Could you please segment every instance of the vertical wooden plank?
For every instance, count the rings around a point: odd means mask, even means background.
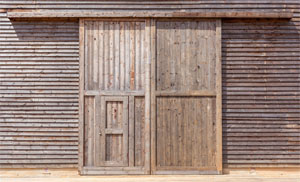
[[[135,90],[140,90],[140,62],[141,60],[140,55],[141,37],[141,22],[136,22],[135,31],[135,48],[134,46],[135,52],[135,83]]]
[[[178,109],[179,116],[178,117],[178,138],[179,136],[178,143],[178,166],[183,166],[184,161],[183,160],[183,144],[184,140],[183,142],[184,137],[183,128],[184,127],[183,122],[183,116],[184,118],[182,103],[181,105],[181,101],[182,100],[178,99],[177,98],[176,105]]]
[[[144,129],[145,123],[144,125],[145,119],[145,101],[144,97],[135,97],[135,102],[134,106],[135,108],[134,110],[135,114],[134,118],[135,126],[134,130],[135,146],[134,145],[135,151],[135,157],[134,162],[135,166],[144,166],[144,154],[145,156],[144,150],[145,146],[144,141]]]
[[[165,22],[163,23],[164,27],[163,31],[165,31],[164,35],[165,39],[164,43],[163,41],[164,55],[165,53],[164,58],[165,59],[161,60],[162,64],[161,66],[162,66],[161,70],[162,70],[161,74],[159,75],[162,79],[163,76],[164,78],[161,83],[162,85],[162,90],[170,90],[170,79],[171,61],[171,56],[172,52],[171,51],[173,47],[169,44],[171,43],[170,26],[171,22]]]
[[[112,106],[108,110],[107,114],[111,116],[110,118],[111,126],[112,129],[119,128],[119,122],[123,123],[121,122],[123,121],[118,121],[118,119],[117,117],[120,112],[118,109],[118,102],[115,101],[111,101],[107,103],[111,103],[110,106]],[[119,154],[120,155],[122,151],[120,149],[121,146],[119,145],[118,144],[120,136],[116,135],[110,135],[111,139],[111,146],[109,154],[111,155],[111,160],[116,161],[122,159],[122,157],[119,158]],[[115,81],[113,78],[113,82]],[[109,122],[109,119],[108,120]],[[108,149],[107,150],[108,152]]]
[[[134,90],[136,89],[135,86],[135,81],[136,83],[135,76],[135,57],[136,59],[135,54],[136,51],[135,46],[135,36],[136,26],[136,22],[130,22],[130,45],[129,43],[130,47],[130,62],[129,66],[130,70],[130,90]]]
[[[88,122],[88,127],[87,131],[88,133],[87,138],[88,136],[87,142],[88,148],[87,155],[88,153],[87,164],[89,166],[93,166],[94,162],[93,154],[94,152],[94,132],[95,114],[95,102],[94,98],[92,99],[89,98],[89,100],[93,100],[91,101],[93,102],[89,101],[87,106],[86,104],[85,107],[88,107],[88,113],[84,113],[88,115],[88,121],[85,122]]]
[[[170,109],[171,114],[170,123],[170,138],[171,142],[170,149],[170,164],[171,166],[175,166],[177,160],[175,156],[176,156],[176,150],[177,152],[176,146],[177,140],[178,142],[178,137],[176,131],[176,113],[177,113],[175,104],[176,98],[172,97],[170,99],[170,106],[172,106],[171,111]],[[175,68],[175,65],[171,67]],[[175,82],[175,79],[174,80]]]
[[[197,24],[197,30],[196,34],[198,45],[196,48],[198,49],[196,59],[197,57],[197,71],[196,78],[198,82],[197,89],[199,89],[203,88],[203,84],[204,72],[203,70],[205,69],[203,63],[205,60],[204,55],[205,57],[205,52],[206,52],[203,47],[205,46],[205,42],[204,44],[205,39],[203,39],[204,35],[203,36],[203,31],[201,31],[203,28],[204,22],[200,21]]]
[[[165,147],[165,166],[170,166],[171,156],[171,118],[172,114],[170,109],[171,107],[170,98],[172,97],[168,97],[163,99],[165,103],[165,108],[164,108],[166,112],[164,116],[165,128],[164,133],[165,131],[165,140],[166,138]],[[168,79],[171,76],[167,76]]]
[[[108,22],[104,22],[104,90],[106,90],[110,87],[108,87],[109,79],[109,45],[108,47],[109,43],[109,26]]]
[[[101,114],[100,127],[100,134],[99,132],[100,137],[100,141],[101,153],[99,154],[100,156],[100,160],[99,162],[100,166],[104,166],[105,165],[106,149],[106,136],[105,131],[107,119],[107,117],[106,112],[107,114],[106,108],[107,110],[106,102],[106,98],[104,97],[100,97],[101,106],[100,110]]]
[[[182,156],[182,164],[183,166],[187,166],[187,144],[188,140],[187,135],[188,137],[187,128],[188,115],[187,111],[188,103],[186,102],[186,98],[183,98],[178,100],[182,101],[181,102],[182,112],[183,116],[182,123],[183,121],[182,132],[183,142],[182,149],[183,147],[182,153],[183,151]]]
[[[88,59],[88,64],[85,65],[88,69],[86,76],[87,76],[87,85],[86,89],[89,90],[94,89],[92,88],[93,82],[93,40],[92,42],[93,36],[93,27],[94,21],[92,21],[88,23],[87,28],[88,26],[87,41],[87,50],[88,54],[87,61]]]
[[[150,19],[147,19],[146,21],[145,34],[146,36],[145,49],[149,51],[147,51],[147,58],[145,62],[145,128],[145,156],[145,172],[146,174],[150,174],[150,136],[151,136],[150,131],[150,113],[151,102],[150,98],[151,90],[151,82],[150,78],[151,70],[151,60],[153,55],[152,53],[152,49],[154,49],[154,46],[149,42],[153,43],[152,42],[151,40],[154,35],[153,34],[154,28],[155,28]]]
[[[80,173],[82,174],[83,167],[84,161],[84,114],[84,73],[84,54],[85,50],[84,45],[85,45],[84,34],[84,20],[80,19],[79,22],[79,139],[78,143],[79,147],[78,156],[78,168]]]
[[[117,136],[116,144],[118,147],[119,148],[115,151],[118,151],[118,157],[117,155],[116,159],[124,162],[124,166],[129,164],[126,164],[123,158],[123,145],[122,147],[123,142],[122,139],[124,139],[124,130],[127,130],[128,132],[128,128],[124,128],[124,122],[123,124],[124,117],[123,113],[127,111],[124,111],[123,108],[123,102],[116,102],[117,116],[117,124],[116,128],[123,128],[123,135]],[[126,121],[128,121],[128,118],[126,118]],[[126,156],[126,160],[127,158],[129,156]],[[128,106],[127,107],[128,109]]]
[[[120,22],[120,44],[119,42],[120,46],[120,90],[125,90],[125,44],[126,46],[125,41],[125,22]]]
[[[213,162],[212,154],[215,143],[212,142],[214,141],[213,139],[215,134],[217,133],[212,133],[213,123],[212,110],[215,108],[212,108],[211,100],[213,99],[209,98],[206,98],[207,100],[206,111],[207,115],[206,119],[207,125],[206,124],[207,136],[207,141],[208,139],[207,146],[207,157],[208,161],[207,162],[207,166],[211,167]]]
[[[98,38],[99,44],[98,50],[99,52],[99,56],[98,61],[99,59],[98,67],[99,73],[98,78],[99,76],[99,87],[97,87],[101,90],[104,90],[104,60],[105,62],[104,55],[104,27],[104,23],[103,21],[99,21],[99,27],[98,25],[99,31],[99,40]]]
[[[163,49],[160,42],[162,42],[164,40],[164,36],[160,36],[162,33],[163,35],[161,28],[163,24],[161,22],[157,22],[156,25],[156,31],[157,29],[156,36],[157,40],[156,41],[156,48],[157,54],[156,52],[157,60],[155,64],[157,66],[153,69],[155,69],[155,78],[156,76],[157,80],[155,80],[155,89],[160,90],[161,90],[161,83],[163,78],[159,78],[160,73],[162,72],[162,64],[161,62],[163,59],[164,50]]]
[[[173,22],[170,22],[169,31],[169,38],[170,60],[170,71],[169,75],[170,79],[170,86],[169,90],[176,90],[176,84],[175,86],[176,79],[175,81],[176,67],[176,57],[178,57],[178,52],[173,51],[175,50],[176,43],[175,40],[175,22],[171,21]]]
[[[89,48],[88,44],[89,40],[88,34],[89,36],[89,23],[86,21],[84,21],[85,26],[84,31],[84,57],[86,64],[84,64],[84,75],[85,73],[84,77],[85,81],[84,79],[84,90],[87,90],[88,88],[88,82],[89,84],[88,78],[89,68],[89,64],[86,63],[89,63],[89,56],[90,58],[89,52]]]
[[[145,34],[145,22],[142,22],[141,27],[141,43],[140,47],[141,53],[141,62],[140,66],[141,72],[141,77],[140,75],[141,79],[140,84],[141,84],[140,86],[143,91],[145,88],[145,60],[147,59],[146,55],[147,57],[147,51],[149,50],[145,49],[145,44],[147,36]]]
[[[129,146],[129,166],[134,166],[134,160],[135,162],[134,154],[135,146],[134,148],[135,142],[134,137],[135,129],[134,131],[135,123],[135,105],[134,96],[129,96],[129,142],[128,140]]]
[[[114,70],[115,71],[114,78],[115,85],[114,88],[116,90],[120,90],[120,22],[115,22],[114,33],[114,63],[115,61]]]
[[[192,106],[193,112],[194,113],[193,116],[192,120],[193,132],[192,139],[193,137],[192,147],[193,145],[192,156],[192,166],[195,167],[200,166],[199,163],[198,159],[199,159],[199,142],[198,144],[199,138],[198,140],[199,134],[199,116],[201,113],[200,111],[199,113],[200,107],[198,107],[199,101],[195,101]]]
[[[128,164],[128,128],[129,130],[128,125],[128,98],[126,95],[123,100],[123,114],[122,112],[123,120],[123,151],[122,149],[123,153],[123,163],[126,167]]]
[[[187,108],[188,106],[187,112],[186,114],[188,115],[187,119],[189,119],[185,122],[187,122],[187,163],[186,167],[187,166],[191,167],[192,165],[192,150],[194,146],[192,144],[193,129],[192,120],[192,116],[196,113],[194,113],[192,108],[193,102],[194,102],[199,98],[188,97],[186,100],[187,104],[188,102]]]
[[[156,21],[155,19],[151,19],[150,30],[150,39],[148,44],[150,44],[150,66],[151,70],[150,85],[151,83],[150,94],[151,116],[151,173],[155,173],[153,172],[156,171],[156,162],[157,158],[156,153],[157,148],[156,145],[157,145],[156,140],[156,121],[157,123],[156,114],[156,97],[155,93],[156,89],[156,43],[157,36],[156,38]],[[147,38],[148,34],[145,34],[147,40]]]
[[[184,82],[185,84],[185,89],[187,90],[191,90],[192,80],[192,68],[192,63],[194,59],[193,58],[191,54],[192,54],[193,45],[191,43],[193,37],[192,36],[192,32],[191,27],[192,22],[190,21],[186,21],[185,24],[186,29],[185,30],[186,45],[184,51],[186,56],[185,59],[185,63],[184,63],[186,67],[185,70],[185,76],[182,78],[186,78]]]
[[[93,30],[92,28],[93,34],[92,33],[93,41],[92,39],[93,51],[93,56],[92,60],[93,64],[93,71],[91,75],[93,75],[92,78],[92,89],[94,90],[98,88],[99,86],[99,81],[98,83],[99,76],[98,78],[99,72],[98,73],[99,69],[98,71],[99,65],[98,67],[99,62],[99,58],[98,60],[99,54],[99,41],[98,37],[99,33],[99,25],[98,21],[95,21],[93,25]]]
[[[95,142],[94,146],[95,146],[94,156],[95,160],[94,165],[96,166],[100,166],[101,164],[101,152],[103,152],[105,151],[102,151],[101,140],[102,131],[101,130],[101,103],[100,96],[95,96],[95,107],[96,111],[95,116]]]
[[[115,71],[114,68],[115,61],[114,52],[114,30],[115,32],[114,28],[115,22],[109,22],[109,76],[108,81],[109,79],[108,86],[109,84],[108,88],[111,90],[115,88],[114,71]]]
[[[156,120],[156,125],[157,125],[155,129],[157,133],[155,136],[157,136],[156,145],[155,146],[157,149],[156,154],[160,154],[158,155],[157,156],[156,164],[159,168],[159,166],[164,166],[165,164],[165,143],[166,139],[164,131],[165,129],[165,121],[164,117],[165,113],[165,107],[164,100],[160,97],[156,97],[156,104],[157,102],[156,109],[156,115],[157,113]],[[158,139],[159,141],[158,143],[157,141]]]
[[[219,20],[216,20],[216,88],[216,94],[217,92],[216,101],[216,143],[217,147],[216,152],[216,161],[217,169],[220,174],[222,173],[222,68],[221,49],[221,39],[222,41],[221,34],[221,19],[217,19]]]
[[[125,22],[125,90],[130,90],[130,31],[131,33],[130,26],[130,22]]]
[[[181,67],[180,72],[180,77],[182,78],[186,78],[186,74],[185,73],[186,67],[187,67],[185,62],[186,60],[186,41],[187,43],[186,36],[186,22],[181,22],[180,29],[180,34],[181,40],[180,44],[181,48],[180,61],[181,59],[180,63]],[[187,90],[185,79],[181,79],[181,83],[180,83],[182,90]]]

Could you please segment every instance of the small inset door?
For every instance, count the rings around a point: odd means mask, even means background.
[[[100,115],[99,121],[96,121],[96,140],[95,145],[97,153],[96,154],[96,166],[128,166],[128,96],[118,96],[120,97],[112,96],[104,96],[100,98],[101,102],[100,109],[101,107]]]

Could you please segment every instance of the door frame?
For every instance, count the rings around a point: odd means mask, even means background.
[[[214,174],[222,174],[222,98],[222,87],[221,46],[221,19],[216,19],[216,72],[216,139],[216,163],[217,171],[164,171],[157,171],[156,168],[156,111],[155,79],[156,47],[156,23],[159,18],[80,18],[79,23],[79,140],[78,144],[79,148],[78,152],[78,165],[79,173],[84,175],[88,174],[92,175],[107,174]],[[84,166],[84,97],[87,93],[84,89],[84,67],[85,63],[84,56],[85,49],[84,44],[84,23],[86,20],[90,20],[131,21],[145,21],[145,33],[147,45],[145,47],[147,50],[147,57],[145,65],[145,125],[145,163],[144,167],[133,167],[125,169],[124,167],[98,167]],[[204,18],[193,18],[199,20]]]

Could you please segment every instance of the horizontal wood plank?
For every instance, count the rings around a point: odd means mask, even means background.
[[[148,11],[118,11],[113,12],[103,11],[45,11],[34,11],[27,10],[23,11],[8,11],[8,18],[17,18],[48,17],[81,17],[79,18],[88,17],[146,17],[157,17],[188,18],[186,17],[194,18],[198,17],[199,18],[292,18],[294,13],[288,12],[251,12],[243,11],[245,12],[233,11],[221,12],[217,11],[213,12],[205,11],[194,11],[190,10],[182,11]]]

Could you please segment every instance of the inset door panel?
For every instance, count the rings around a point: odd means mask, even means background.
[[[177,168],[177,170],[200,170],[207,167],[215,168],[216,163],[215,155],[216,153],[216,134],[215,136],[216,128],[215,98],[193,97],[157,97],[157,156],[157,168],[163,170],[173,170]]]
[[[145,63],[147,54],[145,28],[145,21],[113,21],[105,20],[107,21],[87,20],[85,23],[85,63],[86,61],[85,70],[85,90],[92,90],[143,90],[145,86]]]
[[[128,96],[117,97],[115,96],[100,96],[101,103],[100,107],[101,111],[100,117],[96,124],[96,132],[99,136],[96,139],[96,148],[98,149],[96,155],[100,159],[96,159],[98,166],[128,166]]]

